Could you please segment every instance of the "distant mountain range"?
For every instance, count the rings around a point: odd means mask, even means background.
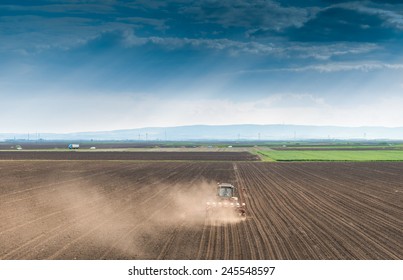
[[[403,127],[388,128],[386,127],[352,127],[330,126],[287,125],[260,125],[247,124],[243,125],[200,125],[169,127],[151,127],[134,129],[90,132],[83,132],[59,134],[53,133],[18,134],[8,133],[0,133],[0,140],[11,139],[16,139],[35,140],[40,138],[46,140],[127,140],[156,141],[160,140],[164,141],[197,140],[238,140],[242,141],[249,140],[297,140],[320,139],[385,139],[396,140],[403,139]]]

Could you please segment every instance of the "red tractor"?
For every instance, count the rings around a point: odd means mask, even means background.
[[[246,212],[245,203],[240,201],[238,192],[236,187],[230,184],[226,183],[218,183],[215,201],[208,201],[206,204],[206,217],[213,217],[221,214],[223,215],[230,214],[234,215],[241,217],[246,217]]]

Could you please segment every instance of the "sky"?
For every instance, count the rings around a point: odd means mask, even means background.
[[[100,131],[158,126],[174,126],[200,124],[220,125],[227,124],[281,124],[403,127],[403,1],[339,1],[259,0],[245,1],[235,0],[165,1],[143,0],[134,1],[112,0],[65,1],[59,0],[1,0],[0,5],[0,133]]]

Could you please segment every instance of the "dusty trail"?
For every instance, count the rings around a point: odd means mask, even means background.
[[[156,216],[164,215],[165,209],[170,206],[173,208],[177,206],[173,203],[175,200],[175,194],[181,191],[185,186],[180,184],[180,187],[175,189],[175,192],[169,191],[169,195],[162,199],[158,199],[157,203],[161,203],[154,212],[147,210],[147,217],[141,217],[138,222],[131,227],[127,229],[125,233],[119,237],[115,238],[114,242],[106,252],[99,257],[102,259],[107,259],[109,254],[113,255],[113,251],[118,245],[120,243],[124,244],[128,240],[136,238],[132,236],[139,227],[144,224],[147,226],[147,222],[151,220]],[[174,233],[182,232],[177,229],[185,224],[184,217],[180,217],[174,224]],[[200,175],[206,167],[199,168],[198,172],[194,179],[189,181],[188,185],[192,185]],[[175,179],[175,183],[178,183],[182,179],[186,178],[186,172],[181,172]],[[166,247],[171,247],[168,242],[173,242],[173,238],[171,235],[163,246]],[[126,252],[130,251],[130,244],[125,244],[123,250]],[[167,253],[160,252],[156,258],[163,258]],[[164,191],[171,187],[169,184],[167,187],[159,191],[159,193]],[[134,206],[138,208],[138,205]],[[150,216],[150,211],[152,213]],[[179,223],[179,226],[176,225]],[[177,237],[176,233],[175,237]]]
[[[114,210],[108,215],[104,217],[95,224],[90,227],[86,226],[86,231],[76,238],[68,242],[64,247],[60,248],[48,258],[52,259],[59,258],[68,259],[80,257],[79,258],[93,259],[104,258],[105,252],[100,258],[99,255],[102,247],[108,246],[113,241],[112,247],[118,247],[120,251],[127,251],[127,248],[123,248],[123,245],[118,242],[122,240],[118,235],[122,232],[131,234],[136,229],[141,228],[141,225],[146,224],[156,215],[167,207],[168,203],[166,199],[161,200],[161,195],[173,185],[165,185],[163,182],[172,178],[176,180],[178,172],[183,168],[175,168],[165,175],[161,179],[151,183],[145,184],[140,184],[137,188],[124,193],[124,196],[130,198],[119,205],[119,209]],[[135,216],[136,208],[141,208],[144,207],[147,209],[147,215],[139,217]],[[152,191],[146,190],[146,198],[139,200],[144,195],[137,195],[144,189],[154,188],[156,191]],[[89,250],[89,244],[94,243],[94,235],[96,251]],[[128,228],[134,221],[136,221],[136,225],[132,228]],[[107,206],[112,207],[113,201],[108,202]],[[87,254],[82,251],[90,251]],[[100,242],[103,246],[98,246]],[[99,237],[100,232],[103,236]],[[152,207],[148,207],[151,203]],[[108,235],[113,236],[113,239]],[[68,249],[72,247],[75,249]]]
[[[66,180],[62,180],[52,184],[48,184],[46,188],[51,186],[51,190],[42,190],[42,187],[38,187],[35,192],[26,196],[26,192],[21,192],[20,194],[23,198],[14,200],[9,198],[9,200],[1,204],[4,206],[9,206],[8,209],[0,214],[0,219],[9,221],[3,224],[9,226],[18,222],[20,218],[24,218],[24,214],[36,211],[44,212],[43,207],[46,211],[46,215],[40,216],[37,215],[35,220],[26,221],[15,225],[12,228],[4,229],[0,226],[0,234],[15,229],[25,226],[27,224],[33,223],[46,217],[58,214],[64,212],[66,208],[50,212],[50,206],[54,206],[48,201],[51,199],[63,198],[63,200],[74,199],[77,195],[74,191],[80,192],[80,189],[75,189],[77,184],[90,186],[93,184],[91,180],[92,180],[94,176],[101,176],[101,172],[89,175],[81,176],[77,178]],[[102,172],[102,176],[106,175],[108,179],[122,180],[126,177],[128,177],[127,174],[119,174],[117,169],[113,170]],[[110,194],[117,191],[119,192],[123,190],[98,188],[96,193],[101,195]],[[129,171],[133,171],[142,167],[141,165],[137,166],[124,166]],[[76,208],[82,206],[82,204],[76,203],[71,208]],[[73,191],[64,191],[67,188],[72,188]],[[97,196],[95,200],[99,200],[101,198]],[[103,185],[97,185],[101,187]],[[89,201],[84,202],[88,203]]]
[[[126,161],[106,162],[99,161],[39,162],[32,161],[0,162],[0,259],[403,259],[403,163],[323,163],[193,162],[130,162]],[[228,182],[238,186],[242,198],[247,204],[248,218],[243,220],[204,219],[205,202],[214,192],[216,182]]]
[[[89,224],[95,220],[99,220],[99,214],[105,215],[102,218],[109,218],[110,213],[105,213],[104,210],[111,212],[113,207],[110,204],[114,202],[123,207],[122,203],[131,204],[142,197],[140,196],[136,197],[137,194],[143,192],[144,188],[148,194],[147,188],[160,182],[148,183],[149,178],[145,175],[134,180],[139,186],[133,189],[133,182],[129,182],[125,184],[120,184],[118,189],[107,189],[97,192],[96,194],[86,193],[79,189],[73,189],[81,194],[81,201],[70,201],[63,207],[59,207],[58,211],[28,221],[14,228],[8,229],[0,233],[3,238],[10,237],[5,234],[11,231],[10,236],[13,236],[13,230],[19,229],[23,232],[30,232],[30,236],[43,227],[36,228],[39,221],[52,217],[51,223],[46,226],[46,235],[43,231],[35,237],[30,239],[24,243],[19,240],[19,246],[4,256],[7,258],[11,257],[10,254],[20,251],[26,256],[23,258],[32,258],[24,250],[26,246],[30,245],[32,250],[41,246],[45,243],[49,243],[60,244],[59,240],[65,232],[70,238],[71,233],[82,229],[82,224]],[[167,177],[177,175],[175,169],[171,169],[169,173],[167,170]],[[128,168],[129,174],[137,169],[135,168]],[[118,195],[124,196],[126,201],[122,201],[121,197],[115,197]],[[58,199],[65,199],[67,196],[55,197]],[[49,258],[44,255],[39,258]],[[68,217],[63,217],[63,215],[71,215]],[[5,244],[11,246],[11,242]],[[31,229],[26,227],[31,225]],[[122,176],[120,179],[124,179]],[[71,193],[65,193],[70,195]],[[48,222],[46,219],[44,222]]]

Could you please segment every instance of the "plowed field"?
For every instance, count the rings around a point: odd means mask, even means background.
[[[0,259],[403,259],[403,163],[345,163],[329,162],[313,163],[211,162],[185,162],[23,161],[0,161]],[[229,182],[243,189],[242,194],[247,206],[247,220],[227,219],[206,220],[204,210],[205,202],[214,192],[216,182]]]
[[[151,152],[109,152],[87,151],[83,152],[75,150],[71,151],[0,151],[0,160],[160,160],[190,160],[213,161],[253,161],[260,160],[259,157],[248,152],[159,152],[155,151]]]

